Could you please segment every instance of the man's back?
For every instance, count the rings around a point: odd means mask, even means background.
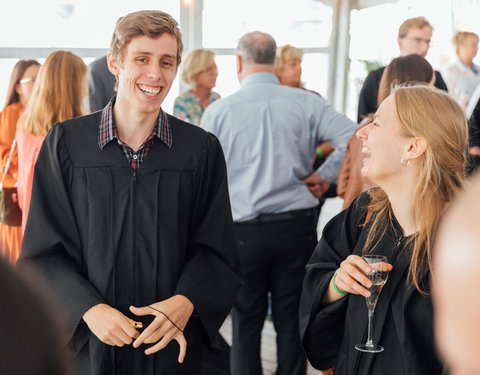
[[[234,221],[243,221],[257,216],[262,213],[275,213],[314,207],[318,203],[301,180],[312,173],[312,160],[318,140],[329,141],[336,150],[331,159],[320,168],[319,172],[328,181],[335,181],[344,151],[345,142],[353,131],[352,123],[344,116],[331,109],[323,99],[304,90],[281,86],[275,76],[269,73],[255,73],[244,78],[241,89],[233,95],[212,104],[206,111],[201,125],[218,137],[224,150],[228,168],[229,185]]]

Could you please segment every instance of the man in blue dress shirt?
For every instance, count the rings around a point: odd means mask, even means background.
[[[298,328],[298,307],[305,266],[316,244],[316,207],[319,198],[336,180],[348,140],[355,128],[355,124],[344,116],[336,112],[320,97],[304,90],[282,86],[274,74],[276,43],[270,35],[259,32],[250,32],[240,39],[237,51],[237,72],[242,89],[228,97],[214,102],[205,111],[201,125],[219,138],[226,157],[230,195],[240,253],[244,284],[238,296],[232,313],[233,325],[233,339],[231,361],[232,375],[262,374],[260,351],[261,333],[267,311],[269,291],[271,295],[273,323],[277,332],[278,375],[306,374],[306,361],[300,343]],[[326,140],[336,149],[321,167],[312,173],[312,159],[316,145]]]

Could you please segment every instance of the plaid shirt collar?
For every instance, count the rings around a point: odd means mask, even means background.
[[[100,149],[104,149],[105,145],[114,139],[120,140],[118,134],[113,115],[113,106],[117,97],[115,95],[103,110],[98,131],[98,144]],[[168,122],[167,116],[160,107],[160,113],[155,123],[154,130],[155,135],[161,140],[170,148],[172,144],[172,137],[171,128]]]

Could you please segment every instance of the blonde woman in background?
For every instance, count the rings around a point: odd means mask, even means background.
[[[302,69],[303,50],[288,44],[277,48],[277,64],[275,73],[281,84],[286,86],[303,89],[311,92],[314,94],[321,96],[320,94],[315,91],[306,89],[304,87],[304,82],[301,81]],[[317,169],[323,162],[334,150],[332,146],[327,142],[322,142],[316,149],[313,158],[313,169]]]
[[[34,60],[20,60],[15,65],[12,72],[8,88],[5,106],[0,115],[0,162],[1,168],[0,173],[3,174],[14,138],[17,127],[17,123],[32,94],[34,85],[40,66],[38,62]],[[0,252],[11,264],[15,263],[20,251],[22,235],[21,227],[0,223]],[[17,181],[18,169],[17,149],[15,148],[12,153],[9,166],[5,178],[3,187],[14,187]]]
[[[215,55],[213,51],[202,49],[197,49],[190,52],[183,63],[183,70],[181,76],[182,80],[191,88],[177,97],[174,103],[174,116],[195,125],[199,125],[203,114],[208,105],[220,98],[220,95],[212,90],[215,87],[218,74],[217,67],[214,59]]]
[[[304,84],[301,80],[302,68],[303,50],[288,44],[277,49],[277,65],[275,73],[282,85],[299,88],[303,88]]]
[[[19,122],[19,128],[17,132],[19,166],[18,171],[18,194],[19,204],[22,211],[22,234],[25,229],[30,203],[34,166],[44,138],[52,126],[56,123],[86,114],[84,99],[88,92],[87,73],[87,67],[81,58],[71,52],[59,50],[52,53],[47,58],[39,73],[38,82],[34,89],[33,98],[27,107],[24,114]]]
[[[469,99],[475,88],[480,82],[480,66],[473,63],[473,59],[477,56],[479,39],[478,35],[472,32],[464,31],[455,32],[452,42],[454,44],[457,57],[456,61],[446,67],[443,76],[448,88],[449,92],[460,105],[465,109],[468,104]]]

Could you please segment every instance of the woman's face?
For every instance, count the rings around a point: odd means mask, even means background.
[[[390,94],[381,105],[376,114],[373,122],[357,131],[356,135],[363,143],[363,149],[364,157],[363,162],[362,175],[381,186],[383,182],[387,182],[395,178],[404,167],[400,162],[410,147],[411,137],[407,137],[401,134],[400,125],[396,112],[394,100],[394,96]],[[405,160],[404,165],[407,165]]]
[[[216,85],[216,80],[218,76],[218,72],[217,67],[215,63],[212,64],[212,65],[205,70],[201,72],[195,77],[195,81],[196,85],[207,89],[210,90]]]
[[[477,55],[479,39],[477,37],[473,36],[468,38],[463,42],[465,43],[460,44],[458,50],[460,59],[463,61],[467,61],[468,62],[472,60]]]
[[[26,106],[32,94],[34,86],[35,81],[39,71],[40,67],[39,65],[30,65],[25,71],[19,82],[16,87],[16,90],[20,97],[20,102],[22,106]]]
[[[279,79],[282,85],[293,87],[300,87],[301,85],[302,65],[301,67],[302,60],[298,58],[294,58],[286,61],[279,73]]]

